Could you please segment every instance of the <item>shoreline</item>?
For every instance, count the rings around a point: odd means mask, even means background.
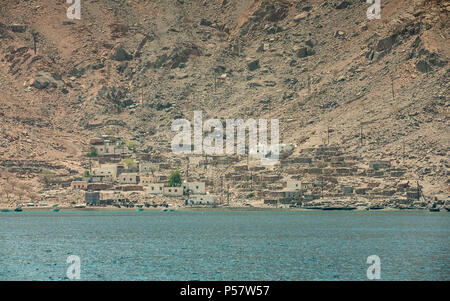
[[[153,211],[157,212],[165,209],[177,211],[288,211],[311,212],[339,211],[352,212],[389,212],[396,211],[421,212],[423,211],[430,212],[428,208],[404,208],[406,209],[388,207],[381,209],[366,209],[366,207],[358,207],[353,209],[341,208],[329,208],[325,207],[321,208],[320,207],[312,208],[281,208],[259,207],[192,207],[160,208],[142,208],[142,211],[138,211],[138,208],[128,208],[124,207],[120,208],[114,207],[87,207],[83,208],[67,207],[58,207],[59,212],[74,212],[81,211],[79,212],[100,211],[111,211],[122,212],[126,211],[135,212]],[[56,208],[50,207],[22,207],[23,212],[50,212]],[[14,208],[0,207],[0,210],[11,210],[8,212],[14,212]],[[447,212],[443,207],[439,212]]]

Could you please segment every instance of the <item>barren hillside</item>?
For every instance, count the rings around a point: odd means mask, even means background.
[[[275,118],[280,120],[281,142],[295,144],[297,154],[303,149],[324,144],[338,145],[347,152],[368,159],[389,159],[407,165],[412,180],[420,180],[427,194],[449,193],[449,65],[450,49],[448,40],[450,1],[382,0],[381,20],[367,20],[367,1],[277,0],[82,0],[81,20],[68,20],[65,1],[41,0],[2,0],[0,4],[0,165],[3,183],[16,181],[21,190],[39,192],[45,188],[45,174],[51,173],[66,179],[81,172],[83,158],[89,138],[112,131],[127,139],[139,141],[141,152],[150,149],[166,154],[170,150],[171,124],[175,118],[193,119],[193,110],[203,110],[203,118]]]

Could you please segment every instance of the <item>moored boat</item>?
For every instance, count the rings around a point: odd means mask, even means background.
[[[58,212],[61,210],[58,208],[54,208],[50,211],[54,212]]]
[[[429,208],[429,211],[432,212],[438,212],[441,210],[438,208]]]
[[[24,210],[20,207],[17,207],[13,210],[16,212],[21,212]]]
[[[380,210],[384,209],[384,206],[379,205],[376,205],[368,207],[369,210]]]
[[[323,207],[322,210],[354,210],[358,208],[354,207],[351,207],[343,206],[341,207]]]
[[[9,209],[2,209],[1,212],[11,212],[11,210]]]

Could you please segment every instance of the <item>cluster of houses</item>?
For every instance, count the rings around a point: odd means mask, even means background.
[[[155,173],[156,168],[155,163],[149,162],[135,162],[129,158],[132,153],[125,143],[113,138],[106,139],[100,138],[90,139],[91,153],[95,149],[95,155],[91,157],[91,163],[93,157],[96,166],[91,168],[88,174],[71,182],[71,189],[87,191],[85,199],[88,205],[94,205],[99,203],[101,196],[101,191],[119,190],[120,191],[137,191],[150,196],[179,197],[184,199],[185,203],[199,205],[214,204],[215,200],[214,196],[207,194],[204,182],[185,182],[176,187],[170,187],[166,184],[169,176]],[[125,157],[133,162],[131,167],[123,160]],[[122,158],[121,162],[113,163],[117,158]],[[166,173],[170,173],[170,166],[167,167]],[[162,167],[158,164],[158,169]],[[105,161],[109,163],[100,163]]]
[[[220,195],[220,202],[244,202],[248,200],[260,201],[268,205],[290,204],[296,206],[324,198],[352,198],[376,200],[390,199],[407,204],[418,200],[418,186],[408,181],[407,169],[400,166],[394,167],[391,159],[366,161],[359,156],[343,153],[338,146],[323,146],[299,150],[295,155],[293,145],[287,145],[278,165],[269,167],[254,163],[254,158],[236,156],[189,156],[185,158],[165,158],[145,153],[139,155],[125,143],[117,139],[91,138],[91,151],[95,150],[95,165],[91,166],[89,175],[83,178],[77,179],[71,183],[71,188],[85,190],[89,193],[107,191],[135,191],[154,199],[170,197],[186,204],[217,204],[214,195]],[[185,173],[187,181],[176,187],[168,187],[168,175],[173,167],[186,166],[190,171]],[[211,194],[205,190],[207,186],[211,190]],[[188,178],[196,180],[190,182]]]

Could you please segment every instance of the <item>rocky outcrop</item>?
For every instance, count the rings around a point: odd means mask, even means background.
[[[64,86],[64,82],[63,81],[59,79],[59,80],[55,79],[53,75],[51,73],[42,71],[37,74],[37,75],[33,80],[31,86],[32,86],[38,89],[55,88],[63,87]]]
[[[128,61],[132,59],[133,58],[132,55],[127,52],[122,45],[118,45],[113,49],[113,53],[111,55],[111,59],[122,62],[123,61]]]

